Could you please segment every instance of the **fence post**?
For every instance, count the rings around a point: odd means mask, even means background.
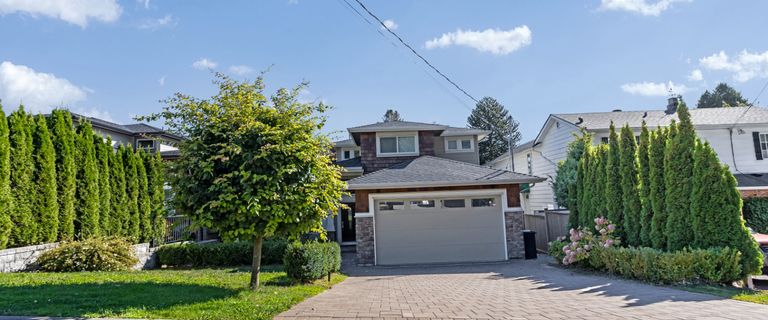
[[[549,218],[549,214],[550,214],[548,210],[544,210],[544,215],[545,225],[547,244],[547,250],[549,249],[548,247],[548,243],[553,240],[550,237],[550,231]]]

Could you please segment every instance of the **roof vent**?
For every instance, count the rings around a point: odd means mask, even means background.
[[[622,112],[622,110],[620,109],[616,109],[612,110],[612,112]]]

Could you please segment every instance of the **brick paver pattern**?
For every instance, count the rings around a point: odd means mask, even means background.
[[[351,275],[347,280],[279,315],[277,319],[520,319],[768,319],[768,306],[743,302],[608,277],[573,272],[548,264],[548,258],[544,257],[537,260],[515,260],[503,263],[461,266],[435,266],[388,268],[374,267],[345,267],[345,272]]]

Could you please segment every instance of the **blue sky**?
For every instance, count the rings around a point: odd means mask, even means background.
[[[265,78],[270,89],[293,86],[305,79],[311,83],[302,99],[323,101],[336,107],[329,113],[328,131],[340,131],[348,127],[378,121],[387,108],[396,109],[408,120],[465,126],[473,102],[445,82],[375,25],[369,24],[339,0],[200,1],[184,0],[46,0],[28,1],[0,0],[0,94],[6,111],[15,108],[21,99],[32,111],[43,112],[62,104],[73,110],[125,123],[133,116],[161,110],[160,100],[178,91],[204,98],[215,92],[207,66],[245,80],[272,66]],[[392,21],[394,30],[445,73],[476,97],[491,96],[501,101],[519,122],[525,140],[533,138],[549,113],[625,110],[662,109],[670,86],[691,104],[719,81],[726,81],[753,100],[768,79],[768,42],[762,32],[768,30],[767,1],[661,0],[522,1],[399,1],[362,0],[376,15]],[[759,99],[768,102],[768,92]]]

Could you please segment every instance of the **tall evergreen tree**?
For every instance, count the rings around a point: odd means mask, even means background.
[[[594,219],[598,217],[606,217],[606,206],[602,195],[605,193],[605,182],[606,176],[605,172],[606,164],[606,154],[607,150],[605,145],[598,145],[597,147],[593,147],[592,159],[590,164],[592,168],[589,170],[590,174],[590,183],[592,186],[589,204],[590,208],[589,213],[586,218],[586,224],[585,226],[591,230],[595,224]]]
[[[518,128],[520,124],[513,119],[503,105],[496,100],[490,97],[484,97],[478,102],[467,120],[470,128],[485,130],[490,132],[485,140],[479,142],[480,162],[482,164],[495,159],[509,150],[510,142],[515,145],[520,141],[521,135]]]
[[[85,121],[79,125],[77,130],[76,145],[77,150],[76,155],[77,170],[76,207],[76,233],[80,239],[86,239],[100,235],[100,220],[99,215],[100,211],[99,190],[99,171],[95,147],[93,141],[94,133],[90,122]]]
[[[147,175],[149,183],[149,196],[152,209],[152,240],[156,243],[162,243],[165,235],[165,223],[166,219],[165,206],[165,192],[164,187],[165,181],[164,168],[160,154],[156,152],[153,156],[149,156]]]
[[[109,162],[110,154],[113,153],[111,145],[113,144],[110,138],[105,139],[98,135],[94,135],[93,139],[99,171],[99,204],[100,212],[99,216],[100,222],[100,229],[103,234],[114,234],[112,229],[113,225],[111,210],[111,202],[112,194],[110,174],[110,168],[111,164]]]
[[[591,180],[593,172],[592,165],[594,155],[594,151],[592,145],[586,145],[584,153],[579,163],[579,171],[578,175],[579,179],[579,184],[581,187],[579,194],[580,201],[578,206],[579,210],[577,211],[578,216],[574,218],[574,224],[571,228],[575,228],[580,226],[584,227],[588,226],[587,222],[592,211],[591,202],[591,197],[594,191],[594,185]]]
[[[644,247],[653,247],[651,236],[653,213],[651,197],[651,162],[650,157],[651,139],[651,135],[648,129],[645,120],[642,124],[638,148],[639,179],[639,194],[641,203],[640,226],[640,245]]]
[[[11,194],[10,183],[10,148],[8,123],[5,114],[2,109],[2,105],[0,105],[0,250],[7,247],[13,226],[11,215],[13,211],[13,198]]]
[[[691,244],[694,240],[690,212],[690,198],[692,189],[693,163],[693,151],[695,147],[696,134],[687,107],[683,101],[678,106],[678,116],[680,120],[675,136],[668,142],[665,153],[665,208],[667,212],[666,234],[667,238],[667,249],[671,251],[679,250]]]
[[[149,182],[146,169],[148,161],[148,154],[144,151],[138,151],[136,154],[139,188],[138,201],[140,216],[141,242],[148,242],[152,240],[153,233],[151,200],[149,196]]]
[[[52,111],[49,121],[50,131],[55,152],[56,161],[57,188],[59,207],[59,223],[58,240],[74,240],[75,228],[74,224],[75,218],[76,171],[75,156],[75,135],[71,115],[68,111],[59,109]]]
[[[123,161],[125,174],[126,192],[126,204],[128,223],[123,227],[127,227],[126,235],[135,242],[141,241],[141,232],[139,200],[139,186],[138,167],[136,157],[136,153],[129,147],[123,148]]]
[[[57,195],[56,158],[53,144],[46,121],[45,116],[38,114],[34,128],[33,142],[34,146],[33,152],[35,168],[34,172],[35,190],[33,213],[37,220],[38,226],[38,242],[45,243],[51,243],[57,240],[59,228],[59,206]]]
[[[403,121],[398,111],[392,109],[388,109],[385,113],[383,117],[383,122],[399,121]]]
[[[621,130],[620,150],[621,158],[620,164],[621,186],[623,198],[622,206],[624,218],[624,228],[627,241],[626,245],[637,246],[641,245],[641,241],[640,237],[641,231],[641,202],[638,188],[639,184],[637,146],[636,140],[633,131],[626,124]]]
[[[666,195],[665,188],[665,169],[666,145],[676,133],[676,124],[673,120],[668,129],[660,128],[654,131],[652,143],[649,154],[651,182],[650,195],[653,212],[651,224],[651,238],[652,246],[657,249],[663,250],[667,248],[667,238],[666,233],[667,213],[665,209],[665,199]]]
[[[127,198],[126,189],[124,167],[123,160],[124,148],[121,144],[115,152],[111,152],[109,157],[110,169],[110,185],[112,192],[112,197],[110,203],[111,228],[114,235],[123,236],[127,236],[128,224],[128,214],[126,200]]]
[[[574,134],[575,139],[568,144],[566,159],[557,164],[556,175],[553,188],[555,193],[556,202],[560,205],[566,207],[572,214],[577,210],[576,191],[577,193],[576,183],[577,179],[578,163],[584,152],[586,145],[591,144],[592,139],[592,135],[583,130],[580,134]]]
[[[621,185],[621,174],[620,169],[621,153],[618,134],[613,123],[611,121],[609,139],[609,146],[607,151],[606,168],[606,183],[604,187],[607,214],[607,218],[618,227],[615,234],[618,237],[624,242],[626,242],[626,233],[623,229],[624,225],[623,206],[623,197]]]
[[[38,232],[37,225],[33,212],[35,189],[33,181],[34,169],[32,131],[33,124],[31,116],[25,112],[21,105],[18,110],[10,114],[9,119],[10,161],[10,183],[14,206],[11,217],[14,225],[11,234],[10,242],[11,246],[23,246],[36,244]]]

